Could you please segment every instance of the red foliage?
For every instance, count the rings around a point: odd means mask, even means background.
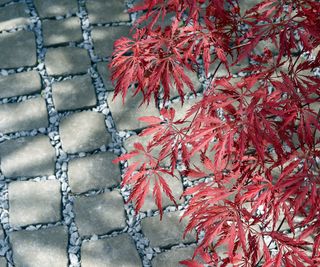
[[[202,264],[191,258],[180,263],[189,266],[200,266],[204,263],[215,266],[320,266],[320,139],[319,106],[320,78],[313,73],[320,65],[320,3],[315,0],[265,0],[248,10],[241,10],[237,0],[144,0],[130,11],[142,13],[133,32],[132,38],[122,38],[116,42],[111,64],[112,78],[116,85],[115,92],[125,97],[129,89],[144,95],[144,102],[148,103],[153,96],[157,103],[163,91],[163,101],[169,100],[173,87],[177,90],[183,103],[186,86],[194,92],[194,87],[185,70],[198,72],[203,65],[206,76],[212,63],[217,65],[208,87],[204,90],[203,95],[187,113],[183,120],[175,120],[175,109],[161,109],[161,117],[144,117],[140,119],[150,125],[140,135],[150,135],[150,143],[145,147],[140,143],[135,143],[135,150],[117,159],[118,162],[142,154],[145,158],[128,167],[122,183],[132,185],[130,200],[134,200],[137,212],[141,208],[152,178],[154,183],[153,194],[157,205],[162,211],[161,190],[175,203],[174,198],[162,174],[173,174],[179,161],[185,167],[184,175],[194,180],[204,176],[212,178],[185,190],[184,195],[192,195],[184,215],[190,218],[186,233],[192,230],[205,233],[194,254],[201,256]],[[248,57],[252,58],[252,64],[243,67],[244,77],[236,82],[230,72],[234,65]],[[174,18],[170,27],[158,26],[167,14],[173,14]],[[266,46],[261,54],[256,46],[265,40],[275,47],[274,52]],[[199,168],[193,166],[191,157],[196,154],[200,155],[203,166]],[[228,76],[220,78],[214,76],[223,64],[229,72]],[[170,158],[171,168],[165,168],[162,163]],[[152,152],[160,148],[160,153],[156,156]]]

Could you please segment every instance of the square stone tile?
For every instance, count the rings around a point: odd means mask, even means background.
[[[62,226],[59,226],[35,231],[26,231],[28,230],[17,231],[10,233],[9,237],[13,250],[13,259],[15,266],[46,267],[44,266],[57,267],[64,267],[68,266],[67,246],[68,244],[68,235],[67,228]]]
[[[48,17],[53,17],[61,15],[71,14],[75,14],[78,10],[78,5],[76,0],[34,0],[34,3],[37,10],[41,18]]]
[[[175,245],[182,243],[188,243],[195,242],[195,238],[193,235],[189,234],[186,235],[185,239],[183,239],[183,233],[187,225],[187,220],[185,219],[180,222],[180,218],[182,214],[180,211],[170,212],[164,214],[160,222],[160,216],[148,217],[141,220],[142,231],[150,241],[150,247],[165,247]]]
[[[4,32],[0,33],[0,68],[16,68],[24,66],[33,66],[37,63],[35,38],[34,33],[29,31],[22,30],[15,32],[10,33]]]
[[[173,196],[174,196],[177,203],[177,204],[181,204],[184,202],[184,198],[180,199],[181,194],[182,195],[183,191],[183,187],[181,179],[177,179],[166,174],[162,176],[167,183],[169,187],[172,191]],[[145,201],[141,209],[141,211],[155,210],[159,210],[155,203],[155,201],[153,195],[154,179],[150,179],[150,186],[149,191],[145,199]],[[174,207],[174,203],[169,199],[165,193],[161,190],[162,194],[162,207],[164,208],[170,205]],[[178,172],[175,173],[179,178],[180,176]]]
[[[81,74],[86,73],[90,66],[90,59],[88,53],[85,49],[81,48],[73,47],[61,47],[57,48],[48,48],[45,58],[45,63],[48,74],[53,76],[56,75],[62,75]]]
[[[174,248],[170,250],[157,255],[152,260],[152,266],[155,267],[172,267],[183,266],[178,263],[181,261],[192,258],[195,247],[191,246],[187,247],[181,248]]]
[[[16,96],[32,94],[40,91],[41,89],[41,81],[39,73],[36,71],[29,71],[31,72],[26,72],[14,74],[12,74],[8,76],[0,76],[0,98],[4,98]]]
[[[128,36],[129,34],[130,28],[129,26],[107,27],[100,27],[96,26],[98,27],[93,27],[91,34],[93,40],[94,48],[94,53],[99,57],[109,57],[112,55],[114,42],[118,39],[124,36]]]
[[[23,176],[30,177],[50,175],[54,174],[55,166],[55,150],[52,146],[48,137],[43,135],[39,135],[34,137],[24,137],[13,140],[6,141],[0,144],[0,148],[1,170],[4,176],[8,178],[14,177],[18,177]]]
[[[11,29],[20,26],[30,23],[30,20],[27,12],[28,8],[25,3],[18,3],[16,4],[15,4],[0,8],[0,31]]]
[[[81,250],[81,255],[82,267],[138,267],[142,266],[141,260],[135,246],[133,239],[127,234],[121,234],[123,235],[97,240],[95,241],[83,242]]]
[[[129,15],[125,10],[125,2],[121,0],[89,0],[87,1],[86,2],[86,6],[88,11],[90,24],[91,23],[105,23],[110,22],[129,21],[130,19]]]
[[[105,119],[104,114],[88,111],[73,114],[66,117],[61,121],[60,126],[60,135],[63,148],[65,152],[70,153],[88,152],[99,148],[103,145],[108,144],[111,140],[111,135],[107,132],[104,119]]]
[[[116,126],[118,130],[129,130],[140,129],[147,126],[147,124],[138,120],[139,117],[146,116],[159,116],[159,112],[154,103],[153,98],[150,102],[149,106],[144,105],[140,106],[142,99],[142,94],[139,94],[134,97],[129,93],[127,95],[124,104],[122,102],[122,97],[123,96],[119,95],[112,101],[114,93],[110,92],[108,95],[107,100]]]
[[[37,129],[43,127],[48,127],[48,118],[45,100],[41,97],[37,97],[35,98],[29,99],[23,102],[15,103],[4,104],[0,105],[0,132],[5,133],[9,133],[18,131],[27,130]]]
[[[58,222],[61,218],[61,203],[60,182],[55,180],[49,180],[40,182],[28,181],[17,181],[9,183],[8,191],[9,199],[9,221],[11,226],[23,226],[31,224],[45,223]]]
[[[73,41],[75,42],[83,40],[80,21],[78,17],[72,17],[67,19],[59,20],[46,20],[42,22],[43,35],[44,39],[44,45],[46,46],[65,43]]]
[[[7,261],[5,257],[0,257],[0,267],[7,267]]]
[[[112,160],[116,158],[115,154],[108,152],[104,153],[99,153],[94,155],[81,158],[74,159],[69,162],[68,170],[68,174],[69,182],[72,192],[77,193],[83,193],[90,190],[96,189],[100,189],[114,186],[120,183],[120,177],[121,177],[119,165],[117,164],[113,164]]]
[[[97,68],[100,75],[102,79],[106,90],[108,91],[112,91],[114,90],[114,86],[112,85],[111,78],[111,74],[108,68],[108,63],[106,62],[101,62],[97,63]]]
[[[89,235],[98,234],[96,235],[106,234],[112,231],[122,229],[126,227],[125,219],[125,215],[124,204],[122,197],[117,190],[116,191],[108,192],[98,195],[88,197],[86,196],[77,196],[74,202],[75,221],[77,226],[79,230],[80,235],[85,236]]]
[[[74,110],[79,109],[92,107],[97,104],[97,100],[95,90],[93,86],[92,81],[89,75],[85,75],[83,76],[77,76],[72,79],[54,83],[52,84],[53,99],[55,106],[58,111]]]

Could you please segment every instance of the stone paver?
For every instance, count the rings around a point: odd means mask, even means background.
[[[108,192],[98,195],[88,197],[86,196],[77,196],[74,203],[75,221],[78,227],[80,235],[106,234],[111,231],[119,229],[123,229],[126,225],[125,220],[125,213],[123,205],[123,200],[120,194],[116,191],[111,191],[113,192]]]
[[[75,14],[78,10],[77,0],[34,0],[34,3],[37,10],[41,18],[46,17],[53,17],[55,16],[64,15],[68,13]]]
[[[179,260],[180,261],[188,259],[191,259],[195,248],[193,247],[187,247],[183,248],[178,248],[159,254],[154,258],[152,260],[152,266],[155,267],[171,267],[184,266],[179,264]]]
[[[180,199],[179,199],[183,192],[183,188],[182,183],[180,179],[179,180],[166,174],[162,176],[165,180],[172,191],[172,193],[178,205],[184,202],[184,198]],[[157,210],[158,208],[155,203],[155,201],[153,197],[153,193],[154,179],[150,179],[150,187],[149,192],[145,199],[145,201],[141,209],[141,211],[153,210]],[[164,192],[162,192],[162,206],[165,207],[170,205],[174,205],[174,203],[168,198]],[[178,172],[174,173],[179,177],[180,177]]]
[[[37,182],[31,181],[21,181],[11,182],[9,185],[9,210],[10,212],[9,221],[12,226],[22,226],[31,224],[55,222],[60,220],[61,201],[60,182],[55,180],[48,180],[46,181]]]
[[[23,66],[32,66],[36,64],[36,52],[35,37],[33,32],[22,30],[23,31],[11,32],[13,33],[2,32],[0,35],[0,68],[15,68]]]
[[[113,51],[113,45],[116,40],[121,37],[126,36],[129,34],[130,28],[129,26],[119,26],[117,27],[93,27],[92,32],[91,32],[94,45],[94,51],[97,56],[102,57],[110,57]]]
[[[48,126],[48,119],[46,105],[45,101],[42,97],[37,97],[18,103],[12,103],[0,105],[0,132],[4,133],[8,133],[18,131],[36,129]]]
[[[51,175],[54,173],[55,163],[55,150],[51,145],[48,137],[46,136],[39,135],[34,137],[24,137],[13,140],[6,141],[0,145],[1,170],[5,177],[11,177],[28,176],[30,177],[42,175]]]
[[[138,267],[142,266],[142,264],[136,249],[132,238],[127,234],[123,234],[119,236],[94,241],[84,242],[82,246],[81,253],[82,267]]]
[[[13,257],[15,266],[45,267],[43,266],[58,267],[63,267],[67,266],[68,262],[67,253],[68,233],[66,228],[62,226],[57,226],[59,227],[55,227],[33,231],[28,231],[24,230],[10,233],[9,237],[12,244],[13,252]]]
[[[143,233],[149,238],[150,242],[150,246],[155,247],[164,247],[173,245],[181,243],[186,243],[195,242],[195,238],[193,235],[189,234],[186,235],[185,239],[183,239],[183,233],[185,228],[187,224],[187,220],[185,219],[179,222],[181,213],[177,211],[175,212],[170,212],[164,214],[160,222],[160,216],[148,217],[143,219],[141,223]]]
[[[140,106],[142,99],[142,94],[139,94],[132,98],[129,92],[123,105],[122,100],[122,96],[118,95],[112,102],[112,100],[114,93],[110,92],[108,95],[107,100],[115,123],[118,130],[129,130],[138,129],[148,126],[144,122],[138,121],[138,118],[144,116],[159,116],[159,112],[155,105],[156,104],[151,99],[149,107],[145,105]]]
[[[75,17],[71,17],[63,20],[49,20],[43,21],[42,28],[43,26],[44,45],[48,46],[51,45],[60,44],[69,42],[74,41],[74,42],[79,41],[83,39],[80,22],[79,18]]]
[[[111,140],[111,135],[107,132],[104,120],[104,115],[99,113],[89,111],[87,112],[83,112],[77,113],[70,115],[63,119],[60,123],[60,135],[63,149],[68,153],[88,152],[99,148],[103,145],[108,144]]]
[[[115,154],[108,152],[104,153],[100,153],[82,158],[74,159],[69,162],[68,174],[69,182],[72,192],[77,193],[82,193],[91,190],[95,189],[99,189],[113,186],[119,184],[121,175],[119,165],[113,164],[112,160],[116,158]]]
[[[0,98],[3,98],[23,95],[32,94],[40,91],[41,89],[41,82],[40,75],[35,71],[29,71],[31,72],[26,72],[4,76],[0,77]]]
[[[86,2],[86,6],[89,14],[89,19],[90,23],[104,23],[108,22],[129,21],[129,18],[130,20],[129,14],[125,13],[125,4],[123,1],[115,0],[89,0]]]
[[[192,82],[194,87],[194,90],[197,92],[201,90],[201,83],[200,83],[198,78],[197,73],[191,71],[186,69],[185,72],[186,74]],[[170,91],[170,97],[172,98],[179,97],[179,94],[174,83],[174,81],[172,81],[172,87]],[[188,86],[184,85],[183,91],[185,94],[192,93],[192,91]]]
[[[93,86],[92,81],[89,75],[82,76],[78,76],[73,78],[73,79],[55,83],[52,86],[53,98],[56,109],[59,111],[73,110],[78,109],[92,107],[96,105],[97,101],[95,90]]]
[[[114,86],[112,84],[111,79],[110,81],[111,76],[110,72],[108,68],[108,63],[104,62],[99,62],[98,64],[97,62],[97,67],[98,71],[101,76],[102,79],[106,90],[108,91],[112,91],[114,90]]]
[[[1,8],[0,9],[0,31],[11,29],[16,27],[19,26],[27,24],[30,22],[29,17],[26,11],[28,9],[26,5],[22,3],[16,3],[18,4],[11,5]]]
[[[0,257],[0,267],[7,267],[7,262],[5,258],[4,257]]]
[[[135,149],[134,147],[134,143],[138,142],[142,144],[145,147],[147,147],[148,143],[152,138],[152,136],[143,136],[133,135],[126,139],[123,144],[125,149],[129,152],[133,151]],[[137,155],[139,156],[136,156],[127,160],[128,164],[130,165],[137,161],[137,160],[141,160],[145,157],[141,155]],[[160,154],[161,148],[157,147],[155,147],[152,151],[151,155],[152,154],[155,158],[158,158],[159,154]],[[167,166],[167,167],[170,166],[171,162],[169,157],[167,157],[167,158],[163,160],[162,165]]]
[[[88,53],[85,49],[73,47],[61,47],[57,48],[48,48],[45,59],[46,68],[49,75],[68,75],[73,74],[86,73],[90,65],[90,59]]]

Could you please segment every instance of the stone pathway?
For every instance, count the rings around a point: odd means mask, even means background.
[[[159,214],[150,195],[141,213],[135,216],[132,206],[124,204],[128,196],[128,188],[120,189],[121,175],[125,166],[115,165],[111,162],[117,155],[132,147],[137,131],[145,126],[135,119],[146,114],[144,107],[138,109],[140,98],[131,99],[123,108],[120,98],[112,102],[113,90],[106,67],[110,59],[114,40],[128,33],[135,16],[130,17],[125,11],[131,4],[120,0],[0,0],[0,158],[1,162],[0,187],[0,266],[56,267],[149,266],[178,266],[178,261],[191,256],[195,243],[194,236],[190,235],[183,240],[182,235],[185,223],[179,224],[179,216],[185,205],[182,199],[178,210],[164,198],[165,210],[163,222],[159,223]],[[182,177],[181,181],[171,182],[177,197],[191,183]],[[158,108],[148,108],[148,115],[159,115]],[[203,88],[197,76],[193,75],[193,79],[198,89]],[[173,105],[179,105],[178,100],[173,100]]]

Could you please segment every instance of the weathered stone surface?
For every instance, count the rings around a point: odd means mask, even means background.
[[[194,105],[200,101],[201,101],[201,99],[200,97],[196,97],[196,98],[189,99],[184,101],[183,106],[181,101],[175,102],[170,104],[170,107],[173,107],[175,110],[175,120],[181,120],[185,117],[187,113],[192,107]],[[192,120],[193,116],[192,116],[188,118],[188,121]],[[181,127],[185,127],[188,125],[186,124],[182,124]]]
[[[194,87],[194,90],[197,92],[201,90],[201,83],[200,83],[198,78],[197,73],[193,72],[189,70],[185,69],[185,72],[186,74],[192,82]],[[179,95],[179,94],[173,80],[172,81],[172,85],[173,85],[170,91],[170,97],[173,98],[178,97]],[[192,93],[192,91],[188,86],[184,85],[183,91],[185,94]]]
[[[60,126],[60,135],[63,149],[68,153],[88,152],[99,148],[103,145],[108,144],[111,140],[111,135],[107,132],[104,120],[104,114],[89,111],[87,112],[82,112],[73,114],[68,116],[61,121]]]
[[[118,191],[114,191],[88,197],[86,196],[80,196],[76,197],[74,204],[75,218],[76,225],[78,226],[79,232],[82,235],[105,234],[111,231],[124,228],[126,225],[125,221],[125,217],[124,204],[121,196]]]
[[[15,68],[23,66],[31,66],[35,65],[37,60],[36,53],[35,37],[33,32],[22,30],[23,31],[11,32],[13,33],[2,32],[0,35],[0,68]]]
[[[36,129],[48,126],[48,119],[46,105],[45,101],[42,97],[37,97],[18,103],[12,103],[0,105],[0,132],[5,133],[9,133],[18,131]]]
[[[112,22],[125,21],[129,21],[130,18],[128,13],[125,13],[125,2],[120,0],[107,0],[109,1],[101,0],[89,0],[86,2],[86,6],[89,14],[89,19],[90,23],[101,23]]]
[[[57,48],[48,48],[45,59],[46,68],[49,75],[62,75],[73,74],[86,73],[90,65],[90,59],[88,54],[86,50],[81,48],[71,47],[61,47]]]
[[[142,94],[139,94],[133,97],[128,93],[126,98],[124,104],[122,104],[122,97],[119,95],[116,99],[112,100],[114,93],[110,92],[108,95],[107,100],[115,123],[118,130],[129,130],[138,129],[148,126],[144,122],[138,121],[138,118],[144,116],[159,116],[159,112],[155,105],[154,101],[150,101],[150,105],[148,107],[144,104],[145,105],[140,106],[142,99]]]
[[[30,22],[29,17],[26,11],[28,9],[26,5],[22,3],[18,3],[16,4],[15,4],[0,8],[0,31],[15,28],[15,27],[27,24]]]
[[[130,28],[129,26],[119,26],[117,27],[93,27],[92,31],[91,33],[94,45],[94,51],[97,56],[102,57],[110,57],[113,51],[113,45],[116,40],[123,36],[127,36],[129,34]]]
[[[61,82],[54,83],[52,87],[53,94],[53,98],[56,109],[59,111],[73,110],[78,109],[92,107],[96,105],[97,101],[95,90],[93,86],[92,81],[89,75],[85,75],[83,76],[79,76],[74,78],[70,80],[66,80]]]
[[[184,199],[185,198],[179,199],[183,192],[183,186],[178,172],[174,173],[180,178],[178,179],[165,174],[162,176],[172,191],[172,193],[177,203],[179,204],[183,203]],[[153,196],[154,179],[150,179],[150,187],[149,192],[146,197],[143,205],[141,209],[141,211],[153,210],[157,210],[158,208],[155,203]],[[174,204],[167,196],[163,191],[162,193],[162,206],[165,207],[170,205],[174,205]]]
[[[183,266],[179,264],[179,260],[180,261],[188,259],[192,259],[193,253],[195,249],[194,247],[186,247],[184,248],[180,248],[172,249],[169,251],[159,254],[154,258],[152,260],[152,266],[155,267],[170,267]]]
[[[15,74],[14,74],[7,76],[0,76],[0,98],[10,97],[30,94],[35,93],[41,90],[41,82],[40,75],[35,71],[29,71],[31,72],[26,72]]]
[[[187,243],[194,242],[195,238],[190,234],[186,235],[185,239],[182,238],[184,230],[187,224],[187,220],[183,220],[179,222],[181,213],[177,211],[178,212],[173,212],[165,213],[160,222],[160,216],[148,217],[143,219],[141,223],[143,233],[148,237],[150,241],[150,245],[153,247],[163,247],[171,245],[182,243]]]
[[[112,160],[116,158],[115,154],[108,152],[104,153],[100,153],[82,158],[74,159],[69,162],[68,174],[69,182],[72,192],[77,193],[82,193],[94,189],[99,189],[116,185],[120,183],[120,179],[121,175],[119,166],[112,163]]]
[[[62,15],[64,15],[68,13],[75,14],[78,10],[77,0],[35,0],[34,3],[38,12],[40,17],[42,18],[47,17],[52,17]]]
[[[7,267],[7,262],[5,257],[0,257],[0,267]]]
[[[262,2],[262,0],[241,0],[243,1],[239,1],[240,12],[243,16],[245,13],[245,12],[253,7],[257,4]]]
[[[12,226],[23,226],[31,224],[56,222],[60,220],[61,207],[61,203],[60,182],[55,180],[48,180],[39,182],[29,181],[23,181],[11,182],[9,185],[9,221]]]
[[[13,251],[13,258],[15,265],[13,266],[23,266],[42,267],[46,266],[59,267],[64,267],[68,265],[67,249],[68,235],[67,230],[64,226],[55,227],[33,231],[29,231],[23,230],[10,233],[9,237],[12,245]]]
[[[27,176],[32,177],[42,175],[51,175],[54,173],[55,163],[55,150],[51,145],[48,137],[46,136],[39,135],[34,137],[24,137],[14,140],[4,141],[0,146],[1,170],[5,177],[12,177]]]
[[[152,136],[143,136],[133,135],[124,141],[124,148],[129,152],[133,151],[135,149],[134,147],[134,143],[138,142],[141,143],[145,148],[148,144],[148,142],[152,140]],[[127,160],[129,165],[130,165],[137,161],[138,160],[143,160],[143,156],[137,155],[139,156],[136,156]],[[161,150],[161,147],[156,147],[152,150],[151,154],[155,157],[158,158],[159,155]],[[171,162],[169,158],[169,157],[162,161],[162,165],[167,167],[170,166]]]
[[[107,91],[113,91],[114,89],[114,85],[113,87],[112,83],[110,79],[111,79],[111,75],[110,73],[107,64],[109,63],[103,62],[99,62],[98,64],[97,62],[97,67],[99,74],[100,74],[104,84]]]
[[[74,41],[81,41],[83,38],[82,34],[80,21],[79,18],[75,17],[71,17],[63,20],[47,20],[42,23],[44,40],[44,45],[48,46],[49,45],[59,44]]]
[[[106,267],[104,266],[113,267],[138,267],[142,266],[141,261],[132,238],[127,234],[123,234],[119,236],[94,241],[84,242],[83,243],[81,251],[81,255],[82,267]]]

